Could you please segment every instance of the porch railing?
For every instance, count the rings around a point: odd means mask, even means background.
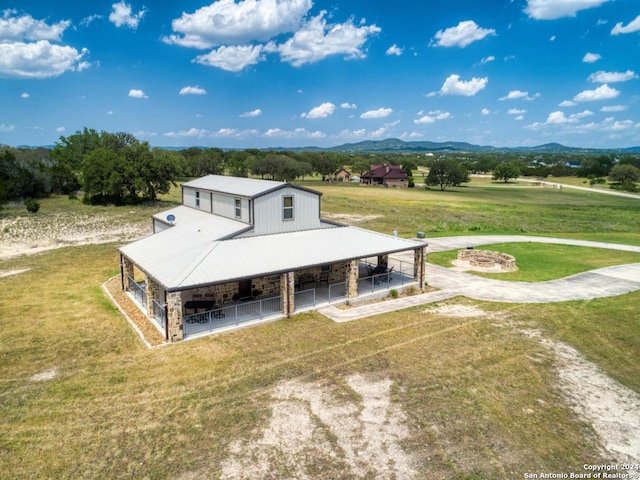
[[[328,294],[328,300],[330,304],[333,301],[339,300],[345,298],[347,295],[346,282],[343,282],[329,285]]]
[[[166,335],[165,326],[166,328],[165,310],[164,306],[158,302],[154,298],[152,301],[152,309],[153,307],[152,318],[155,323],[163,334]]]
[[[135,281],[133,277],[128,276],[128,291],[132,293],[132,294],[136,300],[144,310],[146,312],[147,308],[146,297],[146,290],[144,285],[139,284]]]
[[[282,313],[281,300],[279,296],[248,302],[244,302],[218,308],[204,312],[187,315],[183,316],[183,334],[187,336],[210,331],[219,328],[236,325],[246,322],[280,314]]]
[[[303,308],[315,306],[316,304],[316,289],[315,288],[311,289],[295,292],[294,297],[294,312]]]

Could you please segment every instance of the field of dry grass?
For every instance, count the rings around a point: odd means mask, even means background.
[[[571,387],[571,378],[608,378],[596,386],[599,397],[634,397],[640,390],[640,333],[636,315],[640,292],[612,299],[535,306],[480,303],[460,299],[341,324],[334,323],[314,312],[266,325],[149,350],[105,295],[101,284],[119,272],[116,243],[69,246],[32,255],[0,259],[0,271],[15,274],[0,276],[0,468],[3,478],[170,478],[186,480],[217,478],[366,479],[370,478],[497,479],[523,478],[526,472],[584,473],[583,465],[628,459],[580,407],[581,401],[596,395],[581,382]],[[402,205],[411,205],[416,225],[429,225],[430,194],[405,192],[391,201],[368,196],[370,191],[354,193],[351,210],[345,205],[346,189],[327,187],[324,198],[327,213],[356,215],[348,220],[385,226],[410,217]],[[589,220],[589,204],[580,197],[568,200],[581,215],[571,229],[583,221],[595,227],[585,238],[602,237],[624,239],[634,236],[624,228],[607,230],[600,219]],[[609,222],[617,222],[639,211],[625,200],[609,199],[617,212]],[[439,197],[443,209],[461,213],[466,207],[452,195]],[[114,215],[131,215],[144,226],[151,207],[133,211],[115,210]],[[487,212],[507,211],[506,201],[492,204],[485,200]],[[541,213],[544,225],[550,226],[551,207]],[[481,208],[469,207],[467,214],[473,223]],[[637,411],[630,410],[630,423],[637,422]],[[13,218],[5,210],[2,221]]]

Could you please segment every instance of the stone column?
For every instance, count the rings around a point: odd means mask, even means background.
[[[167,302],[168,324],[168,338],[170,342],[178,342],[184,339],[183,332],[182,303],[181,292],[167,292]]]
[[[418,282],[419,288],[420,290],[424,289],[426,283],[425,254],[425,246],[414,250],[414,274],[413,278]]]
[[[292,315],[295,309],[295,289],[294,272],[281,273],[280,283],[281,297],[282,308],[283,314],[289,317]]]
[[[346,287],[347,299],[357,298],[359,293],[358,285],[359,273],[359,260],[353,260],[347,264]]]
[[[153,313],[154,309],[153,304],[153,300],[159,303],[159,286],[154,280],[147,276],[146,277],[145,286],[146,290],[147,314],[149,318],[153,318]]]

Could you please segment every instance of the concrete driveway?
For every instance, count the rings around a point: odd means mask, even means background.
[[[427,263],[426,275],[427,283],[438,291],[403,298],[386,302],[381,302],[342,310],[330,306],[319,311],[337,322],[342,322],[451,298],[459,295],[478,300],[513,303],[546,303],[576,300],[584,300],[621,295],[640,289],[640,263],[631,264],[602,268],[560,279],[543,282],[516,282],[483,278],[475,275]],[[498,243],[525,242],[549,243],[593,247],[636,252],[640,253],[640,247],[608,243],[546,237],[503,235],[484,236],[441,237],[425,239],[428,244],[427,253]]]

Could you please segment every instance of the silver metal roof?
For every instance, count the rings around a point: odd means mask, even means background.
[[[182,185],[189,187],[213,191],[246,197],[255,197],[286,185],[286,182],[225,176],[217,175],[209,175],[185,183]]]
[[[217,216],[205,211],[182,205],[176,207],[154,214],[153,218],[162,222],[176,226],[184,226],[192,224],[200,225],[206,228],[210,228],[214,231],[219,229],[224,231],[229,230],[236,230],[249,225],[232,219],[227,219],[220,216]],[[172,215],[175,217],[173,222],[168,222],[167,215]],[[228,233],[222,232],[218,238],[224,238]]]
[[[213,229],[197,229],[194,224],[182,228],[174,227],[123,247],[119,250],[144,271],[170,290],[181,290],[209,284],[220,283],[303,269],[309,267],[425,247],[423,243],[353,227],[346,226],[225,240],[214,240]]]

